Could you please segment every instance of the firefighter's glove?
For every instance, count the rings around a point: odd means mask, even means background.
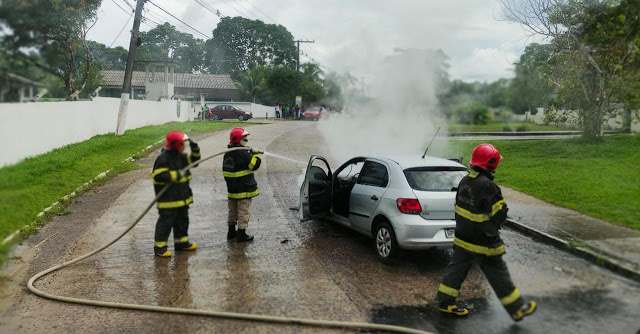
[[[263,153],[261,152],[263,151],[254,148],[251,149],[251,154],[254,155]]]
[[[199,151],[199,147],[197,143],[193,139],[189,139],[189,144],[192,152],[196,152]]]
[[[172,170],[170,171],[171,181],[173,183],[178,183],[184,176],[183,171],[181,170]]]

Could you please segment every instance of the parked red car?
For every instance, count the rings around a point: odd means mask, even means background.
[[[217,105],[209,110],[205,116],[205,118],[208,120],[237,119],[241,121],[245,121],[253,117],[252,113],[235,107],[230,105]]]
[[[322,117],[325,110],[323,107],[319,106],[315,106],[308,109],[304,111],[301,118],[304,120],[318,120]]]

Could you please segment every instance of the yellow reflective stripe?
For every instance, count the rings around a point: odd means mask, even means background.
[[[491,217],[493,216],[502,209],[505,204],[506,204],[504,199],[502,200],[501,200],[492,205],[492,211],[490,215]]]
[[[186,156],[187,162],[190,166],[191,162],[191,154],[190,154]]]
[[[471,172],[468,176],[471,178],[476,178],[479,174],[478,172],[475,171]]]
[[[453,297],[457,297],[459,290],[453,288],[448,286],[441,283],[439,286],[438,291]]]
[[[155,169],[152,173],[153,178],[154,177],[159,174],[164,172],[169,171],[169,168],[157,168],[159,169]]]
[[[253,169],[255,166],[257,162],[258,154],[254,154],[252,157],[252,158],[248,166],[249,169]]]
[[[235,178],[242,177],[248,175],[253,174],[253,170],[249,170],[244,170],[236,172],[229,172],[223,171],[224,178],[225,177],[231,178]]]
[[[505,253],[505,248],[504,244],[499,246],[495,248],[491,248],[483,246],[472,244],[464,241],[454,236],[454,244],[468,251],[489,256],[495,256],[500,255]]]
[[[160,248],[167,246],[167,242],[165,241],[155,241],[154,244],[155,247]]]
[[[162,182],[154,181],[153,184],[156,185],[166,185],[166,183]]]
[[[469,220],[476,222],[484,222],[490,220],[489,216],[485,214],[476,214],[469,211],[457,205],[455,205],[455,212],[459,215]]]
[[[192,178],[192,176],[188,176],[184,177],[176,182],[177,183],[184,183],[190,181]]]
[[[252,192],[236,193],[228,193],[228,198],[235,199],[241,199],[253,197],[257,196],[259,194],[259,190],[258,189]]]
[[[181,243],[185,243],[189,241],[189,237],[187,236],[183,236],[185,237],[178,238],[174,238],[174,243],[178,244]]]
[[[515,288],[510,294],[506,296],[501,298],[500,300],[504,306],[510,305],[511,304],[518,300],[520,297],[521,296],[517,288]]]
[[[174,201],[168,202],[158,202],[156,206],[160,209],[166,209],[177,208],[185,206],[191,204],[193,201],[193,197],[190,197],[185,200]]]
[[[174,182],[178,179],[178,172],[174,170],[170,170],[172,171],[169,171],[171,177],[171,181]]]
[[[199,158],[201,156],[200,152],[192,152],[191,155],[191,157],[195,158]]]

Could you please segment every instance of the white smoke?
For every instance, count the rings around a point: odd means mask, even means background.
[[[397,50],[391,55],[378,63],[368,80],[367,89],[360,88],[359,92],[366,91],[367,98],[349,93],[355,90],[343,86],[343,92],[346,92],[344,111],[340,114],[334,114],[319,122],[318,127],[329,147],[334,158],[341,161],[360,155],[410,155],[421,156],[438,128],[442,127],[439,134],[446,134],[446,123],[440,112],[437,94],[447,89],[442,85],[446,76],[446,56],[440,51],[410,49],[408,50]],[[428,154],[433,155],[442,149],[445,140],[436,139]]]

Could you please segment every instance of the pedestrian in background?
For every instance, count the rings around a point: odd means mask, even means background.
[[[289,114],[290,110],[289,105],[286,105],[285,108],[284,118],[286,119],[289,118]]]
[[[477,262],[479,266],[503,305],[514,321],[519,321],[535,312],[537,303],[530,301],[526,302],[512,281],[507,267],[502,257],[505,252],[505,246],[500,237],[499,231],[502,227],[507,217],[508,208],[499,188],[495,183],[493,174],[502,158],[498,150],[492,144],[481,144],[473,150],[470,164],[472,172],[462,179],[457,189],[455,208],[456,227],[454,241],[454,253],[445,271],[442,282],[439,286],[437,296],[440,303],[439,308],[440,312],[462,316],[466,316],[469,312],[466,308],[458,307],[455,303],[459,290],[473,263]]]
[[[275,114],[276,118],[280,118],[280,108],[279,106],[275,106]]]

